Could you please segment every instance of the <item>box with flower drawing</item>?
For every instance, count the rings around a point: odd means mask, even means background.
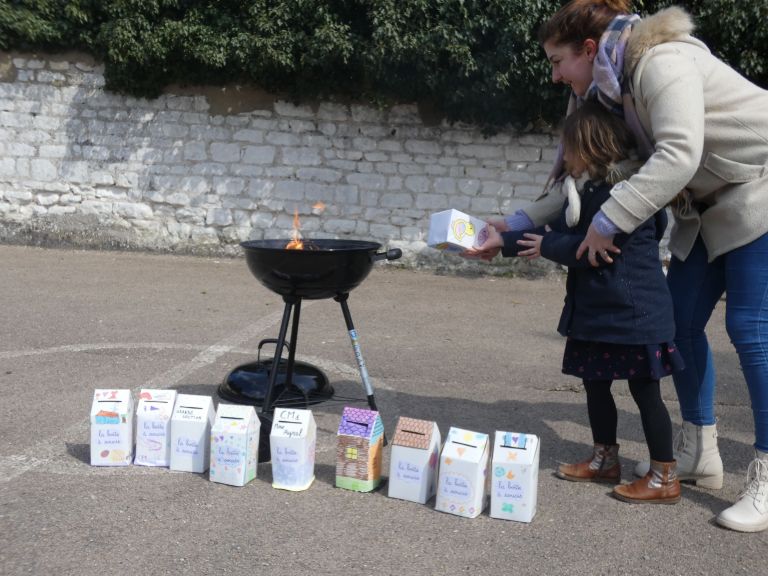
[[[243,405],[219,404],[211,431],[210,458],[210,466],[209,477],[210,481],[236,486],[243,486],[255,478],[257,474],[258,452],[260,429],[260,421],[253,406]]]
[[[461,252],[469,248],[475,248],[483,244],[488,238],[488,227],[487,222],[453,209],[431,214],[427,242],[428,246],[441,250],[453,252]]]
[[[284,408],[277,408],[274,413],[274,417],[270,437],[270,447],[274,488],[295,491],[300,491],[308,489],[315,479],[314,473],[316,440],[316,424],[311,411],[307,410]]]
[[[496,431],[491,470],[491,500],[490,517],[525,522],[531,522],[536,512],[539,459],[539,440],[536,435]]]
[[[478,517],[485,506],[487,495],[487,471],[489,459],[489,438],[487,434],[451,427],[441,454],[437,489],[436,510],[470,518]]]
[[[126,466],[132,463],[134,450],[134,405],[130,390],[96,389],[94,393],[90,417],[90,464],[97,466]]]

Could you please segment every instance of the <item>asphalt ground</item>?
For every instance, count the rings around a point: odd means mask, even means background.
[[[553,476],[558,463],[586,457],[591,441],[583,395],[576,380],[559,372],[564,340],[555,332],[564,292],[562,278],[524,279],[438,275],[378,263],[367,280],[350,294],[349,304],[385,427],[391,438],[399,415],[437,421],[444,438],[450,425],[490,434],[497,429],[538,435],[541,440],[538,511],[531,524],[492,519],[486,512],[472,520],[434,511],[434,501],[424,505],[387,498],[386,488],[367,494],[334,488],[336,431],[343,405],[366,407],[354,356],[338,304],[332,300],[304,301],[296,356],[326,371],[337,397],[312,407],[318,426],[316,481],[308,491],[294,493],[272,489],[270,463],[259,464],[258,477],[241,489],[211,482],[206,475],[135,466],[107,468],[89,465],[89,410],[94,388],[173,388],[181,392],[217,396],[217,386],[232,367],[254,360],[259,340],[277,336],[284,303],[251,277],[244,260],[0,246],[2,311],[0,326],[0,573],[76,575],[169,574],[430,574],[764,574],[768,533],[741,534],[717,527],[713,518],[739,495],[752,454],[753,426],[746,387],[724,328],[722,304],[714,313],[709,332],[717,367],[720,444],[726,472],[724,489],[713,492],[685,484],[681,503],[673,506],[633,505],[614,500],[607,486],[565,482]],[[623,477],[629,482],[633,465],[647,456],[638,413],[624,383],[616,385]],[[662,386],[675,425],[681,417],[670,378]],[[388,475],[390,447],[385,449],[383,470]]]

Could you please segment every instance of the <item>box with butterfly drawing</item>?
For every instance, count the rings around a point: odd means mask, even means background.
[[[487,496],[487,471],[489,459],[489,438],[487,434],[451,427],[441,453],[439,469],[437,494],[435,506],[436,510],[470,518],[478,517],[485,507]]]
[[[133,459],[134,447],[134,405],[130,390],[95,389],[94,393],[90,417],[90,464],[96,466],[125,466],[130,465]]]
[[[496,431],[491,469],[491,502],[490,517],[525,522],[531,522],[536,512],[540,446],[539,439],[536,435],[500,431]]]
[[[488,239],[488,224],[484,221],[454,209],[449,209],[431,215],[427,241],[428,246],[441,250],[452,252],[461,252],[467,249],[479,247]]]

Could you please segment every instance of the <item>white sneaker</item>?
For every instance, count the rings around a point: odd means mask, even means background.
[[[747,481],[746,486],[736,503],[719,514],[716,520],[720,525],[733,530],[743,532],[756,532],[768,529],[768,453],[756,450],[756,458],[750,463],[747,473]]]

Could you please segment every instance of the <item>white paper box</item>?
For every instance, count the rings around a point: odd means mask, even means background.
[[[139,400],[136,413],[136,452],[134,463],[139,465],[168,467],[170,463],[171,431],[171,422],[177,394],[176,390],[158,390],[142,389],[139,395]]]
[[[441,454],[437,495],[435,508],[440,511],[471,518],[477,517],[483,511],[486,501],[487,470],[489,459],[489,436],[485,434],[451,427]]]
[[[179,394],[176,399],[171,428],[171,448],[170,469],[174,470],[201,473],[206,471],[209,466],[210,440],[210,433],[214,418],[214,411],[212,398],[207,396]]]
[[[335,486],[345,489],[362,492],[369,492],[377,488],[381,482],[384,428],[379,412],[357,407],[345,407],[343,411],[337,434],[336,469],[336,475]]]
[[[211,430],[210,467],[209,477],[211,481],[237,486],[243,486],[255,478],[257,474],[258,452],[260,429],[260,422],[253,406],[220,404],[216,413],[215,421]]]
[[[391,450],[388,489],[388,496],[424,504],[435,495],[437,484],[437,470],[441,441],[441,436],[436,422],[400,417],[397,424]]]
[[[270,445],[273,480],[272,486],[275,488],[296,491],[307,490],[315,479],[314,473],[316,441],[316,424],[311,411],[298,409],[276,408],[274,412],[273,421],[270,437]]]
[[[100,466],[126,466],[132,463],[134,444],[134,404],[129,390],[119,390],[97,389],[94,393],[90,418],[91,424],[90,455],[91,465]]]
[[[456,252],[460,252],[470,248],[475,248],[483,244],[488,238],[488,224],[484,221],[454,209],[450,209],[431,215],[427,242],[428,246],[441,250]]]
[[[496,431],[495,436],[492,464],[490,517],[530,523],[536,512],[539,463],[540,454],[538,437],[534,435]]]

